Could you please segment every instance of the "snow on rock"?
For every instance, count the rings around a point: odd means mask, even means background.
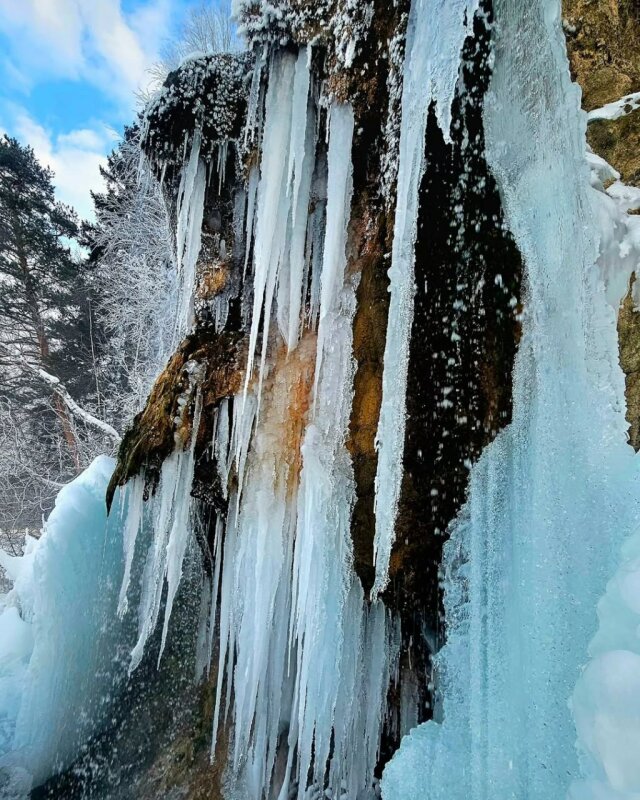
[[[598,264],[605,286],[607,298],[612,307],[617,310],[628,289],[631,275],[640,269],[640,215],[629,213],[640,209],[640,189],[623,183],[618,172],[602,158],[588,149],[586,154],[591,176],[591,187],[596,190],[590,194],[593,207],[595,227],[599,240]],[[635,281],[632,288],[634,300],[637,306],[640,300],[638,282]]]
[[[587,117],[589,122],[596,120],[615,120],[628,114],[640,107],[640,92],[636,92],[625,96],[619,100],[609,103],[602,107],[589,111]]]
[[[250,53],[220,53],[187,60],[168,76],[163,86],[147,105],[144,113],[142,143],[145,151],[158,166],[182,164],[185,149],[195,130],[200,130],[202,139],[201,154],[210,160],[218,148],[227,142],[238,140],[244,127],[249,80],[254,59]]]
[[[73,760],[80,746],[101,727],[109,710],[116,675],[124,670],[114,659],[115,643],[121,631],[116,611],[118,585],[122,577],[121,514],[127,499],[117,495],[112,516],[107,520],[105,493],[113,468],[113,460],[100,456],[76,479],[63,488],[38,540],[28,539],[23,558],[8,560],[3,553],[2,560],[13,580],[13,588],[0,599],[0,795],[16,798]]]

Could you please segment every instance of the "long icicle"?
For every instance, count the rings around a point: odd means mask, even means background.
[[[390,302],[384,359],[383,392],[377,436],[378,462],[375,489],[376,526],[374,544],[375,579],[371,594],[374,600],[386,586],[402,477],[404,444],[407,377],[414,296],[414,250],[417,228],[419,186],[424,169],[425,132],[429,107],[433,101],[437,119],[446,141],[450,138],[451,108],[458,79],[462,47],[471,27],[478,0],[413,0],[408,27],[403,89],[397,197],[390,278]]]

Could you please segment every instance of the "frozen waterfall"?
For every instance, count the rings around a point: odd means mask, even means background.
[[[467,503],[452,527],[444,558],[447,643],[436,659],[437,691],[442,703],[442,719],[419,726],[405,740],[383,774],[383,796],[390,799],[500,800],[510,798],[555,800],[566,796],[572,778],[580,774],[575,731],[568,701],[587,655],[587,646],[596,626],[595,611],[621,541],[638,527],[637,463],[626,441],[622,374],[618,366],[614,311],[607,302],[597,262],[596,203],[584,154],[586,116],[579,109],[579,90],[570,82],[558,2],[550,0],[528,3],[498,0],[495,4],[494,67],[484,114],[488,159],[500,187],[508,223],[524,257],[528,288],[521,340],[514,375],[514,418],[472,469]],[[577,790],[574,798],[597,797]]]
[[[188,585],[197,690],[205,686],[207,767],[219,769],[229,800],[374,800],[584,800],[631,800],[640,797],[640,504],[639,462],[627,442],[623,372],[619,365],[616,313],[640,259],[640,218],[628,215],[640,198],[605,161],[587,150],[579,89],[570,79],[559,0],[411,0],[398,70],[383,71],[401,111],[397,125],[379,124],[388,150],[374,166],[395,161],[397,178],[377,175],[359,150],[379,146],[363,96],[349,96],[349,79],[369,69],[369,55],[359,51],[377,5],[343,2],[330,21],[337,48],[328,59],[321,36],[285,5],[236,0],[254,48],[244,63],[227,69],[248,99],[213,145],[207,118],[180,108],[179,147],[157,165],[173,208],[178,288],[175,353],[150,396],[149,428],[142,412],[124,443],[118,466],[102,457],[62,491],[38,541],[29,540],[22,558],[0,557],[14,588],[0,599],[0,764],[17,798],[69,765],[107,725],[121,688],[169,658],[181,587]],[[512,382],[512,406],[475,462],[460,454],[467,500],[450,524],[432,597],[442,588],[443,630],[434,634],[421,603],[393,586],[402,569],[424,576],[399,533],[406,470],[407,404],[419,266],[429,300],[429,265],[420,265],[420,232],[448,213],[423,201],[423,181],[441,177],[426,155],[439,147],[445,162],[466,119],[456,103],[477,103],[485,158],[504,216],[489,233],[512,236],[525,268],[525,296],[509,298],[523,310]],[[464,54],[479,18],[486,23],[490,88],[477,102],[466,82],[474,79]],[[374,332],[381,345],[357,354],[358,314],[375,295],[375,279],[382,287],[385,324]],[[363,480],[358,470],[353,418],[357,398],[373,421]],[[355,506],[364,497],[371,504],[366,567],[358,562]],[[453,196],[449,224],[459,242],[472,241],[481,226],[462,231]],[[122,477],[109,515],[104,498],[112,474]],[[357,397],[357,374],[365,361],[371,393]],[[440,407],[453,387],[433,386]],[[431,514],[430,497],[416,497],[420,513]],[[429,358],[448,355],[419,340]],[[220,76],[209,61],[199,74]],[[459,297],[485,288],[459,286]],[[142,429],[152,445],[134,437]]]

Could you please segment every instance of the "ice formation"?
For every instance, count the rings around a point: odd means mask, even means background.
[[[201,233],[206,185],[206,168],[200,157],[201,135],[197,128],[192,139],[189,158],[182,172],[178,195],[177,230],[177,261],[179,280],[179,299],[176,326],[175,346],[188,331],[193,321],[192,315],[196,277],[196,265],[201,245]]]
[[[461,51],[479,0],[415,0],[411,5],[407,37],[402,98],[402,108],[411,112],[403,114],[401,124],[396,209],[391,267],[389,271],[391,301],[384,359],[383,394],[377,441],[379,456],[376,484],[376,527],[374,545],[376,576],[371,596],[375,597],[386,587],[402,476],[405,423],[405,403],[411,324],[413,313],[415,244],[418,214],[418,191],[424,168],[424,146],[428,109],[434,103],[438,122],[447,141],[451,124],[451,109],[458,79]]]
[[[350,106],[336,103],[330,107],[325,244],[320,277],[320,303],[316,353],[309,335],[299,344],[297,358],[308,361],[305,391],[313,394],[311,415],[300,444],[302,467],[298,477],[281,453],[277,440],[288,427],[292,375],[278,375],[265,398],[246,465],[240,467],[242,494],[232,498],[226,525],[221,583],[219,676],[226,674],[226,696],[218,682],[213,732],[232,706],[234,734],[232,766],[251,797],[262,796],[272,784],[283,800],[295,789],[299,797],[305,796],[308,775],[312,784],[338,794],[344,782],[351,797],[371,788],[380,740],[387,690],[397,652],[397,628],[381,602],[369,607],[352,568],[350,517],[354,491],[352,469],[345,443],[349,420],[353,375],[351,345],[355,295],[354,279],[346,274],[346,233],[351,195],[351,143],[354,120]],[[297,204],[289,205],[283,175],[292,174],[290,166],[302,163],[293,140],[291,158],[276,166],[279,202],[285,204],[282,236]],[[272,93],[283,89],[287,97],[302,59],[299,55],[297,65],[276,62],[272,74]],[[263,263],[275,269],[278,263],[256,251],[255,280],[272,285],[265,302],[270,303],[277,275],[264,276]],[[241,415],[235,418],[232,441],[245,439],[235,428],[251,431]],[[264,162],[260,185],[270,186],[271,161]],[[217,450],[223,452],[230,433],[219,426]],[[255,235],[277,234],[278,226],[270,223],[262,234],[259,217]],[[297,212],[294,225],[307,229],[306,213]],[[261,314],[262,300],[254,304],[254,327]],[[269,131],[271,107],[268,95],[265,128]],[[277,125],[285,125],[285,157],[289,123],[280,117]],[[302,272],[298,269],[296,297],[300,296]],[[306,115],[306,89],[298,100]],[[285,324],[281,332],[286,338],[292,330]],[[285,747],[279,739],[287,730]],[[238,397],[233,406],[244,405]]]
[[[290,18],[266,2],[246,25],[260,44],[250,59],[189,58],[148,111],[172,130],[170,109],[196,103],[194,128],[171,150],[180,295],[174,333],[213,351],[210,336],[246,328],[240,384],[211,400],[205,365],[185,360],[169,446],[119,492],[108,520],[103,498],[113,465],[103,458],[61,493],[40,542],[30,542],[22,559],[0,558],[15,585],[0,606],[0,768],[9,767],[14,784],[38,783],[70,762],[82,744],[101,727],[119,682],[138,670],[156,632],[162,659],[189,544],[200,535],[208,562],[198,601],[196,678],[216,676],[211,759],[228,758],[227,784],[233,795],[284,800],[317,796],[372,799],[389,707],[395,702],[395,736],[413,728],[387,766],[381,784],[385,800],[559,800],[625,800],[640,796],[640,777],[632,744],[639,741],[640,586],[636,460],[626,442],[623,381],[617,358],[615,313],[640,257],[640,217],[627,215],[640,198],[604,160],[584,149],[586,119],[569,76],[557,0],[493,0],[492,77],[484,108],[487,160],[500,190],[506,222],[525,261],[527,292],[513,388],[513,418],[470,469],[467,503],[451,525],[443,563],[447,642],[434,659],[435,719],[423,724],[419,697],[428,667],[400,664],[408,651],[397,611],[385,606],[403,470],[407,381],[414,298],[414,257],[419,223],[429,224],[429,209],[419,208],[429,110],[445,143],[450,142],[454,101],[464,66],[461,55],[476,14],[486,13],[478,0],[412,0],[407,32],[400,123],[386,121],[382,137],[399,152],[383,154],[380,193],[389,204],[397,175],[381,408],[378,424],[373,587],[368,598],[354,567],[352,518],[357,496],[350,432],[355,377],[354,334],[360,277],[350,251],[359,137],[357,104],[327,92],[314,72],[315,41],[289,47]],[[205,206],[212,195],[230,211],[232,233],[244,244],[229,256],[221,243],[216,277],[238,266],[244,285],[215,295],[208,327],[196,319]],[[234,109],[219,132],[198,94],[218,75],[227,76],[237,97],[251,59],[255,64],[242,133]],[[340,68],[353,69],[374,5],[349,2],[332,24]],[[207,542],[195,485],[199,468],[217,493]],[[598,112],[612,120],[637,102],[632,95]],[[393,43],[393,69],[400,71],[401,32]],[[203,449],[198,438],[208,413],[213,420]],[[618,570],[597,609],[625,538]],[[256,147],[241,172],[242,148]],[[230,191],[225,169],[238,170]],[[256,5],[238,0],[239,14]]]
[[[484,115],[489,163],[498,182],[509,226],[524,256],[529,290],[514,378],[514,418],[472,468],[467,505],[452,527],[444,558],[447,643],[436,659],[437,690],[442,702],[441,719],[415,728],[385,769],[382,784],[384,798],[498,799],[515,797],[548,800],[563,797],[580,770],[568,700],[586,656],[588,640],[595,627],[595,605],[602,592],[619,542],[637,527],[637,467],[626,441],[622,376],[618,366],[614,313],[608,304],[598,263],[597,219],[602,220],[603,201],[589,185],[589,170],[584,158],[585,116],[579,111],[579,89],[570,83],[558,3],[551,0],[522,4],[499,0],[495,4],[494,67]],[[602,694],[576,714],[585,741],[593,754],[606,761],[595,742],[602,729],[592,723],[608,696]],[[629,273],[603,240],[604,271],[625,283]],[[590,693],[604,673],[598,664],[588,668],[577,694]],[[573,793],[573,798],[619,797],[592,789]],[[619,675],[629,664],[612,656],[610,676]],[[624,751],[612,768],[626,764]],[[604,225],[610,240],[617,231]]]
[[[118,665],[116,657],[122,628],[116,614],[117,588],[122,578],[122,515],[126,515],[126,499],[116,498],[117,511],[107,520],[105,492],[114,465],[111,459],[101,456],[81,475],[60,492],[40,539],[28,539],[23,557],[0,556],[14,587],[0,601],[0,775],[11,776],[17,797],[52,774],[57,769],[68,765],[88,738],[100,728],[108,714],[118,673],[124,675],[124,665]]]

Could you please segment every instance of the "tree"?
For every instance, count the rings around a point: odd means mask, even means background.
[[[207,55],[220,52],[227,52],[237,49],[237,43],[235,29],[231,16],[230,0],[208,1],[202,0],[201,4],[190,9],[181,28],[175,38],[167,42],[162,51],[160,60],[150,70],[153,83],[156,87],[162,84],[168,73],[176,69],[184,59],[192,55]],[[146,100],[149,98],[143,95],[141,99]]]
[[[107,188],[104,193],[94,193],[96,224],[84,228],[85,240],[90,249],[88,281],[96,298],[95,319],[102,336],[98,369],[100,383],[109,386],[109,396],[103,399],[104,415],[118,428],[124,427],[142,406],[154,380],[175,346],[174,331],[177,274],[172,243],[172,225],[162,189],[140,148],[140,132],[137,126],[126,127],[123,139],[109,156],[107,167],[101,171]]]
[[[32,149],[21,145],[16,139],[4,136],[0,140],[0,444],[2,451],[0,482],[0,527],[37,525],[59,485],[73,477],[93,453],[84,431],[92,415],[78,421],[78,403],[95,393],[89,298],[82,277],[81,259],[72,252],[71,245],[79,234],[77,217],[71,209],[55,200],[52,172],[39,164]]]

